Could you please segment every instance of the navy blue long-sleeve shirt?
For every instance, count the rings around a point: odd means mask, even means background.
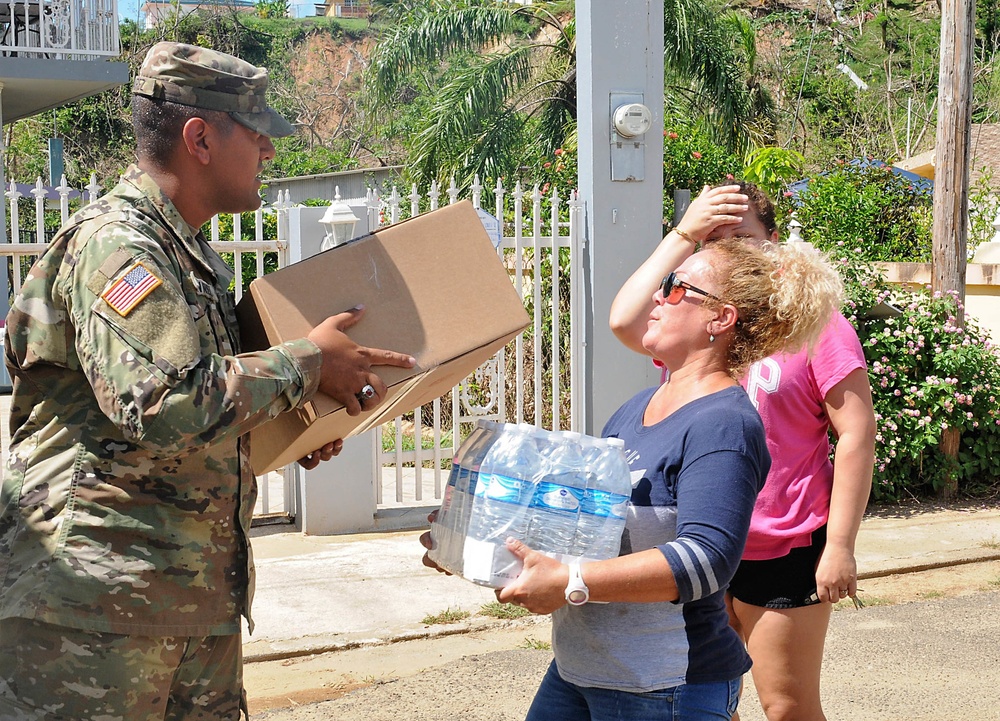
[[[688,403],[654,426],[642,426],[642,415],[656,388],[647,389],[624,404],[606,424],[603,435],[623,438],[632,475],[633,489],[621,554],[659,548],[671,567],[680,595],[678,602],[592,604],[562,607],[553,616],[553,645],[558,669],[563,679],[579,685],[643,693],[686,683],[708,683],[736,679],[750,668],[750,659],[739,636],[728,626],[723,593],[741,558],[756,497],[771,466],[761,420],[741,387],[734,386]]]

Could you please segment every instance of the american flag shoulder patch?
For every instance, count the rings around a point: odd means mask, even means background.
[[[140,262],[135,262],[124,275],[113,283],[101,296],[111,308],[122,316],[126,316],[144,299],[156,288],[162,284],[162,280],[155,275]]]

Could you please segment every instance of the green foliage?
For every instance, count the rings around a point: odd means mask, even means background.
[[[218,240],[223,241],[241,240],[247,241],[256,239],[256,212],[245,212],[240,215],[240,232],[238,238],[235,231],[234,215],[226,214],[218,215]],[[240,254],[240,271],[243,289],[249,288],[249,282],[258,277],[256,250]],[[277,238],[277,219],[275,211],[267,211],[263,213],[263,238]],[[277,270],[277,254],[269,252],[264,254],[264,274]],[[214,240],[211,221],[201,228],[206,238]],[[220,253],[230,266],[235,268],[235,253]],[[234,277],[231,289],[235,288],[236,281]]]
[[[360,168],[358,158],[350,157],[343,148],[331,148],[320,146],[309,148],[304,138],[297,134],[286,138],[275,139],[276,157],[268,164],[266,172],[270,178],[284,178],[343,171]]]
[[[805,157],[796,151],[780,147],[768,146],[751,151],[744,159],[744,167],[741,177],[763,189],[770,197],[779,197],[789,181],[800,178],[805,166]]]
[[[468,186],[477,174],[482,178],[510,177],[524,161],[530,143],[549,151],[563,145],[570,122],[575,118],[575,84],[566,79],[574,60],[575,24],[561,22],[548,11],[548,3],[526,6],[483,0],[444,3],[433,1],[417,3],[399,12],[372,55],[367,75],[367,105],[375,123],[409,129],[405,142],[411,179],[421,183],[436,180],[444,185],[453,177],[460,186]],[[544,26],[554,34],[544,43],[532,41],[527,30]]]
[[[973,320],[958,321],[964,311],[956,296],[904,290],[882,291],[878,297],[890,301],[903,312],[899,317],[859,319],[859,334],[868,364],[877,420],[875,480],[872,497],[877,501],[896,501],[938,491],[948,477],[956,481],[961,492],[972,493],[995,484],[995,460],[1000,451],[1000,356],[987,335]],[[948,457],[939,449],[943,431],[950,428],[961,432],[961,441],[957,461]]]
[[[1000,197],[993,191],[992,184],[993,172],[984,167],[979,177],[969,190],[969,231],[967,243],[968,256],[971,260],[979,244],[991,241],[996,234],[996,230],[993,224],[1000,211]]]
[[[302,108],[291,73],[291,64],[297,49],[310,33],[326,33],[334,37],[358,37],[365,33],[348,29],[348,21],[327,18],[289,19],[276,13],[285,0],[260,0],[275,12],[265,18],[236,13],[222,14],[197,12],[176,16],[152,30],[145,30],[129,19],[120,23],[122,58],[134,76],[148,48],[160,40],[181,41],[229,52],[270,70],[271,77],[270,104],[287,117],[297,118]],[[41,176],[47,179],[46,138],[55,136],[64,139],[66,175],[71,187],[83,188],[93,171],[102,182],[112,183],[134,159],[135,147],[130,118],[130,84],[16,123],[5,156],[7,177],[23,180]],[[347,134],[337,138],[307,137],[304,133],[275,141],[279,156],[267,173],[273,177],[329,172],[358,166],[356,139]]]
[[[560,197],[565,198],[569,191],[577,189],[578,182],[578,156],[574,138],[564,146],[557,148],[550,153],[540,154],[532,159],[528,166],[529,170],[525,175],[539,186],[539,190],[544,195],[548,195],[554,188],[559,193]],[[563,220],[568,220],[567,207],[562,205]]]
[[[255,5],[256,12],[260,18],[284,18],[288,16],[289,12],[289,3],[285,0],[256,0]]]
[[[677,189],[690,189],[694,198],[706,185],[714,186],[727,179],[731,179],[740,172],[742,165],[739,158],[724,147],[716,143],[705,133],[691,126],[679,125],[664,131],[663,178],[664,198],[663,202],[664,218],[667,225],[672,222],[674,208],[673,191]]]
[[[996,0],[978,0],[975,9],[977,37],[977,49],[979,57],[985,60],[991,59],[1000,48],[1000,2]]]
[[[931,224],[932,194],[915,187],[910,181],[884,167],[874,166],[860,167],[841,162],[828,173],[809,178],[808,188],[799,192],[797,202],[783,197],[786,212],[793,210],[802,227],[802,237],[820,249],[829,250],[840,247],[858,251],[861,259],[871,261],[929,261],[931,257]]]

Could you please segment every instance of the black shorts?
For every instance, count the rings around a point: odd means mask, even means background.
[[[733,597],[744,603],[762,608],[783,609],[802,607],[819,603],[815,574],[817,563],[826,541],[826,524],[812,533],[811,545],[792,549],[787,555],[779,558],[759,561],[742,560],[730,583],[729,590]]]

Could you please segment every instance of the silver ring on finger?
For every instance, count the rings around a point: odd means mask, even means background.
[[[356,396],[360,404],[364,404],[365,401],[374,398],[376,394],[375,388],[370,384],[366,384]]]

